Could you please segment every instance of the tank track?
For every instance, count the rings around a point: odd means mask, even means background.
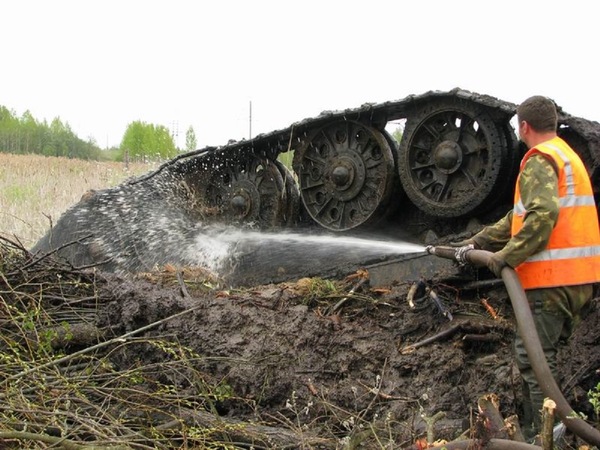
[[[205,154],[256,154],[275,159],[279,154],[292,150],[297,141],[301,141],[314,129],[335,121],[342,120],[366,121],[382,129],[387,122],[406,119],[414,108],[433,99],[440,98],[454,97],[485,106],[495,113],[499,120],[510,118],[515,114],[516,105],[512,103],[487,95],[475,93],[460,88],[456,88],[449,91],[430,91],[420,94],[412,94],[401,99],[379,103],[366,103],[356,108],[350,108],[342,110],[328,110],[321,112],[318,116],[309,118],[293,123],[287,128],[260,134],[249,140],[231,141],[227,145],[217,146],[210,146],[181,155],[163,165],[158,171],[175,163],[179,160]]]
[[[380,223],[393,216],[399,205],[389,205],[408,196],[410,220],[435,228],[435,221],[476,216],[486,218],[485,214],[508,201],[522,152],[510,122],[516,111],[515,104],[490,96],[456,88],[449,91],[430,91],[393,101],[363,104],[359,107],[336,111],[324,111],[316,117],[307,118],[282,129],[259,135],[250,140],[230,141],[227,145],[204,148],[181,156],[167,163],[154,173],[133,182],[138,184],[164,170],[173,170],[187,174],[185,183],[196,199],[223,214],[223,203],[228,201],[233,205],[223,219],[229,222],[241,217],[243,222],[269,227],[316,222],[321,227],[338,232]],[[478,154],[461,186],[455,186],[451,194],[444,193],[442,184],[467,166],[463,156],[455,157],[461,150],[452,137],[448,148],[436,147],[439,163],[433,172],[421,173],[418,160],[423,159],[415,143],[411,154],[410,143],[395,143],[385,131],[386,123],[406,120],[404,142],[407,132],[414,133],[416,141],[427,133],[427,128],[438,124],[435,114],[444,109],[442,120],[475,121],[480,130],[472,130],[472,144],[466,142],[460,146],[489,146],[488,152],[482,156]],[[252,180],[222,193],[230,200],[220,199],[217,185],[209,196],[201,189],[216,182],[198,174],[228,165],[234,167],[217,182],[223,189],[238,172],[246,172],[244,165],[252,164],[262,169],[286,152],[294,152],[293,175],[281,167],[284,188],[272,170],[270,181],[289,205],[271,205],[270,216],[260,212],[244,213],[244,209],[251,209],[261,198],[260,192],[248,193]],[[598,123],[569,115],[559,107],[560,134],[571,143],[584,158],[597,188],[600,184],[600,127]],[[334,155],[324,157],[309,147],[329,144],[335,138],[336,126],[350,127],[343,132],[370,135],[366,139],[384,150],[383,160],[389,167],[369,173],[367,161],[363,161],[359,151],[346,151],[341,157],[339,145]],[[330,185],[311,194],[306,186],[315,181],[324,181]],[[318,174],[309,161],[315,157],[324,160]],[[432,178],[439,182],[428,193],[423,186]],[[354,219],[340,217],[344,208],[352,208]],[[323,203],[336,203],[325,215],[322,211]],[[484,176],[476,184],[469,180],[483,172]],[[486,135],[483,143],[478,141],[481,127]],[[378,205],[364,206],[366,201],[374,198]],[[442,131],[450,137],[454,128]],[[299,210],[300,218],[292,218]],[[295,181],[299,186],[288,188]],[[381,142],[380,132],[387,142]],[[456,200],[462,194],[464,200]],[[349,200],[353,195],[358,200]]]
[[[446,91],[433,90],[420,94],[412,94],[398,100],[376,103],[366,103],[358,107],[341,110],[328,110],[321,112],[318,116],[304,119],[293,123],[287,128],[260,134],[249,140],[231,141],[227,145],[217,146],[209,146],[180,155],[159,167],[158,171],[184,160],[208,153],[213,154],[246,153],[261,154],[274,160],[279,154],[293,149],[292,144],[295,140],[302,139],[310,130],[336,120],[367,120],[380,126],[390,121],[406,119],[415,107],[436,98],[454,97],[485,106],[497,114],[498,120],[509,120],[516,112],[516,104],[488,95],[473,92],[459,88]],[[580,136],[588,151],[586,162],[595,170],[600,166],[600,123],[573,116],[563,111],[558,105],[559,119],[559,126],[571,129],[575,135]],[[136,183],[154,174],[151,173],[131,182]]]
[[[517,105],[497,98],[457,88],[449,91],[431,91],[394,101],[364,104],[356,108],[323,112],[317,116],[296,122],[285,128],[216,147],[207,147],[181,155],[167,162],[154,171],[113,188],[87,195],[63,215],[52,230],[34,247],[34,251],[57,250],[76,266],[97,265],[111,271],[137,271],[168,263],[194,264],[198,258],[185,252],[194,246],[192,230],[215,223],[262,229],[291,229],[304,228],[399,238],[429,243],[448,235],[469,231],[504,214],[510,205],[514,180],[523,151],[510,124]],[[581,155],[591,174],[597,202],[600,190],[600,123],[569,115],[559,107],[559,132]],[[399,144],[384,130],[388,122],[405,120],[404,134]],[[293,152],[292,171],[278,160],[288,152]],[[313,264],[309,257],[307,269]]]
[[[273,159],[281,153],[286,152],[292,149],[292,143],[296,140],[301,140],[313,129],[337,120],[345,120],[366,121],[382,128],[387,122],[409,118],[410,113],[418,106],[439,98],[453,97],[486,107],[498,120],[508,120],[516,114],[516,104],[489,95],[481,94],[458,88],[447,91],[432,90],[421,94],[412,94],[401,99],[379,103],[367,103],[355,108],[340,110],[323,111],[317,117],[307,118],[292,124],[287,128],[258,135],[250,140],[232,141],[227,145],[216,147],[209,147],[190,153],[190,157],[197,153],[212,152],[220,153],[239,152],[257,152]],[[573,116],[563,111],[561,107],[557,106],[559,114],[559,127],[571,129],[575,135],[579,136],[588,148],[590,159],[588,163],[597,170],[600,158],[600,123],[582,118]]]

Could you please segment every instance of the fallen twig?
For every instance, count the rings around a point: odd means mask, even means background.
[[[355,286],[349,291],[348,295],[335,304],[330,310],[328,309],[325,314],[328,315],[334,313],[343,306],[343,304],[351,298],[356,291],[358,289],[369,279],[367,278],[361,278]]]
[[[54,448],[68,450],[131,450],[132,447],[124,445],[108,445],[104,446],[95,444],[91,445],[81,445],[64,438],[28,432],[18,431],[12,431],[6,432],[0,431],[0,439],[8,439],[24,441],[35,441],[49,444]]]
[[[430,417],[423,415],[422,417],[425,422],[427,426],[427,442],[431,444],[435,441],[434,429],[436,422],[446,417],[446,413],[442,411],[438,411],[437,413]]]
[[[410,344],[405,347],[401,351],[402,354],[410,353],[416,349],[423,346],[439,340],[452,335],[461,329],[462,323],[459,322],[454,324],[442,331],[434,335],[413,344]]]
[[[153,328],[175,318],[180,317],[203,307],[204,305],[200,304],[193,307],[154,322],[145,326],[124,334],[120,336],[98,344],[81,350],[68,355],[31,368],[19,373],[6,378],[4,381],[13,381],[40,370],[61,364],[80,356],[110,345],[117,343],[121,343],[128,338],[135,335]],[[0,398],[4,398],[7,394],[0,394]]]
[[[485,418],[485,436],[480,436],[486,441],[492,438],[506,439],[510,437],[506,427],[505,421],[499,411],[499,398],[494,394],[488,394],[478,398],[478,407],[480,414]]]
[[[90,234],[79,239],[68,242],[48,252],[42,253],[38,257],[34,258],[28,263],[23,266],[18,268],[20,271],[25,270],[37,264],[62,250],[63,249],[76,244],[81,243],[94,235]],[[7,239],[4,239],[14,245],[18,249],[30,255],[32,254],[21,245],[15,245],[15,243]]]
[[[407,397],[395,396],[382,392],[379,388],[373,388],[368,386],[363,383],[359,383],[371,393],[379,397],[384,400],[396,400],[408,402],[418,402],[418,400]]]
[[[188,291],[183,278],[182,271],[177,271],[176,275],[178,283],[179,283],[180,289],[183,297],[187,299],[190,299],[191,297]]]
[[[433,289],[427,289],[429,295],[438,309],[449,321],[453,321],[453,317],[450,311],[447,306],[443,304],[443,303],[437,294]]]
[[[494,334],[489,332],[489,330],[494,328],[494,325],[482,323],[472,322],[468,320],[461,320],[454,323],[447,328],[436,334],[420,341],[406,346],[401,351],[402,355],[411,352],[418,348],[448,337],[461,330],[470,331],[474,332],[465,335],[464,340],[491,342],[495,341],[499,338]]]

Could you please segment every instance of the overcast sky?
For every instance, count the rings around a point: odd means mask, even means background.
[[[27,109],[39,120],[60,117],[83,139],[94,138],[100,147],[118,145],[128,124],[137,120],[165,126],[180,133],[176,142],[183,147],[187,128],[193,126],[200,147],[225,144],[229,140],[249,137],[249,106],[252,102],[252,135],[272,131],[326,110],[356,107],[367,102],[381,102],[433,90],[446,90],[458,87],[518,103],[534,93],[550,96],[570,114],[600,121],[600,78],[596,69],[600,45],[600,29],[596,7],[588,0],[429,1],[225,0],[214,1],[172,0],[0,0],[0,104],[20,115]]]

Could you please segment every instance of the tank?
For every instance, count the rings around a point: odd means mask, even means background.
[[[217,147],[208,147],[178,156],[148,174],[107,190],[89,193],[68,210],[32,250],[36,252],[56,251],[78,267],[92,265],[110,271],[136,271],[148,269],[160,263],[194,263],[198,236],[204,230],[233,226],[241,230],[297,231],[341,235],[399,238],[423,244],[474,229],[480,224],[496,220],[510,208],[515,178],[524,149],[513,128],[516,105],[491,96],[456,88],[449,91],[432,91],[382,103],[368,104],[340,111],[326,111],[315,117],[295,122],[286,128]],[[589,171],[598,201],[600,154],[600,123],[569,115],[559,107],[558,133],[580,154]],[[397,143],[386,130],[389,123],[404,122],[401,142]],[[259,258],[268,258],[268,249],[264,249]],[[214,234],[203,234],[210,240]]]

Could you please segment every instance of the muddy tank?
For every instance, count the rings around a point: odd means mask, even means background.
[[[456,88],[450,91],[431,91],[397,100],[338,111],[327,111],[279,130],[219,147],[209,147],[178,156],[153,172],[110,189],[89,194],[66,212],[33,251],[56,250],[77,266],[94,265],[113,271],[137,271],[168,263],[192,264],[197,262],[195,252],[198,234],[209,240],[215,235],[201,232],[222,225],[255,230],[287,230],[401,239],[422,243],[465,231],[495,220],[508,210],[519,163],[524,151],[516,136],[512,122],[517,106],[497,98]],[[600,185],[600,123],[571,116],[559,108],[559,133],[582,157],[590,173],[598,200]],[[257,260],[269,259],[273,247],[255,244],[249,253]],[[388,124],[404,123],[401,142],[397,143],[387,131]],[[327,258],[329,265],[339,269],[344,259]],[[292,255],[293,266],[302,266],[302,255]],[[307,258],[305,275],[315,261]],[[281,268],[272,268],[274,282]],[[284,267],[283,277],[291,275]]]

